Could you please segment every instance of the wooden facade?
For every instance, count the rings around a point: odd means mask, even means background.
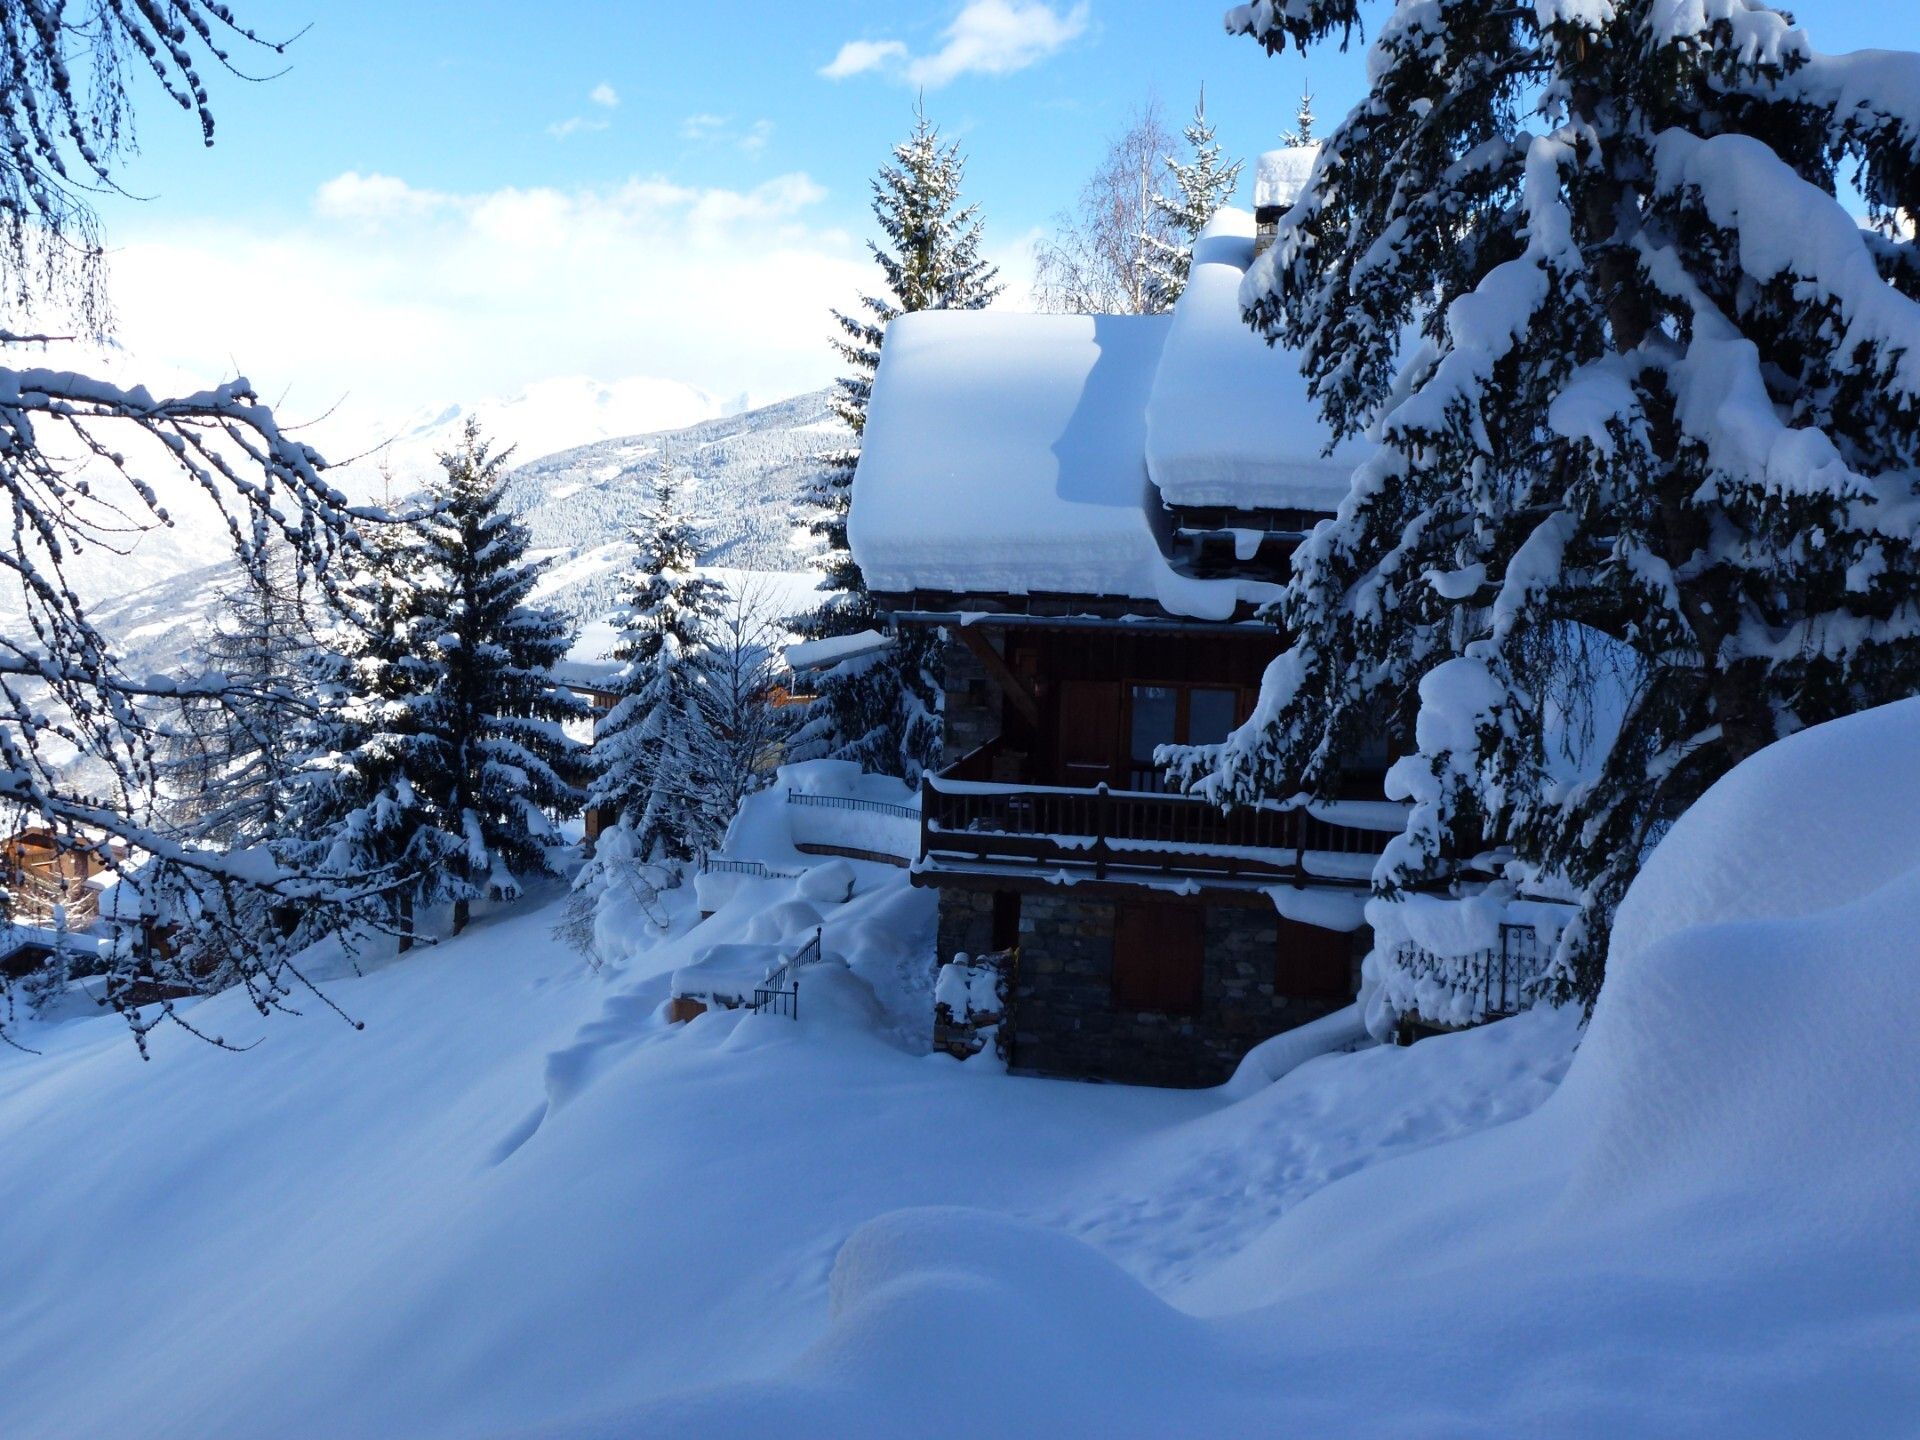
[[[56,909],[63,909],[68,928],[83,928],[99,917],[100,890],[90,882],[110,871],[108,859],[98,846],[76,837],[62,837],[41,826],[22,830],[0,841],[0,888],[7,892],[10,919],[26,924],[47,924],[53,920]]]
[[[1027,1072],[1177,1085],[1218,1083],[1253,1043],[1351,1002],[1365,936],[1290,921],[1275,911],[1274,887],[1342,891],[1356,916],[1386,834],[1276,803],[1228,809],[1173,791],[1152,756],[1160,745],[1217,743],[1249,716],[1280,637],[1262,626],[1022,616],[946,626],[944,714],[950,764],[922,782],[922,838],[913,882],[940,890],[942,955],[1017,949],[1023,958],[1008,1017],[1010,1064]],[[1379,775],[1355,775],[1356,794],[1379,796]]]

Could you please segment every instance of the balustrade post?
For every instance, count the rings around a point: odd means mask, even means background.
[[[1108,840],[1111,824],[1110,806],[1111,802],[1110,788],[1104,780],[1097,785],[1095,802],[1094,849],[1096,878],[1104,878],[1108,852]]]

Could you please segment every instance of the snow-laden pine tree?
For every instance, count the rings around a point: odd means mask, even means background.
[[[656,473],[653,498],[634,530],[635,553],[625,581],[614,658],[623,664],[614,684],[619,698],[595,728],[589,804],[614,814],[638,863],[664,867],[692,860],[716,843],[728,817],[717,817],[712,804],[707,711],[703,693],[709,682],[715,639],[727,602],[723,586],[698,572],[698,535],[684,508],[681,480],[664,465]]]
[[[944,143],[923,110],[916,110],[914,129],[873,181],[872,210],[883,238],[868,245],[885,279],[881,290],[863,296],[855,313],[835,313],[843,334],[833,343],[850,370],[837,381],[832,407],[853,433],[854,445],[828,462],[806,498],[813,532],[824,541],[822,606],[799,624],[810,639],[847,635],[883,626],[847,542],[847,519],[867,407],[887,325],[901,314],[936,309],[981,310],[1002,292],[997,269],[980,256],[982,229],[976,206],[960,204],[965,164],[957,142]],[[882,657],[828,671],[796,752],[857,761],[864,769],[916,779],[937,749],[937,723],[931,719],[938,687],[927,645],[903,639]]]
[[[189,686],[168,721],[163,776],[169,811],[185,834],[228,848],[276,840],[285,833],[290,786],[298,763],[299,733],[308,708],[304,680],[314,640],[313,591],[286,555],[278,553],[257,571],[243,573],[220,594],[211,629],[195,644],[191,658],[194,674],[221,677],[218,686]]]
[[[1314,128],[1317,118],[1313,108],[1313,96],[1310,90],[1304,88],[1296,112],[1294,128],[1281,132],[1281,145],[1286,148],[1305,148],[1315,144]]]
[[[1152,191],[1149,198],[1157,214],[1170,223],[1170,235],[1150,229],[1142,233],[1143,263],[1149,275],[1157,309],[1169,309],[1184,291],[1190,274],[1193,242],[1237,188],[1243,162],[1226,160],[1205,111],[1205,99],[1203,90],[1192,118],[1183,133],[1193,155],[1185,162],[1168,155],[1164,160],[1174,185],[1172,195]]]
[[[523,876],[552,873],[547,851],[561,840],[555,819],[579,810],[586,748],[562,727],[589,714],[585,702],[555,681],[552,671],[573,643],[572,627],[560,612],[529,603],[542,566],[526,559],[529,534],[504,504],[506,452],[492,453],[475,420],[469,419],[459,448],[441,457],[443,473],[429,488],[436,509],[422,522],[427,653],[441,669],[424,709],[425,767],[413,784],[428,787],[442,828],[459,840],[437,870],[427,898],[453,901],[453,932],[464,928],[473,898],[506,898],[518,893]]]
[[[1581,908],[1557,952],[1563,985],[1589,1001],[1599,986],[1611,913],[1661,828],[1731,766],[1781,735],[1920,687],[1920,251],[1909,237],[1920,198],[1920,57],[1901,53],[1821,55],[1779,9],[1760,0],[1405,1],[1387,8],[1368,63],[1372,89],[1325,143],[1312,184],[1242,290],[1256,326],[1301,353],[1313,390],[1337,434],[1375,425],[1382,450],[1356,473],[1348,500],[1302,547],[1278,617],[1294,642],[1269,671],[1258,720],[1217,752],[1185,756],[1185,778],[1220,799],[1334,789],[1343,756],[1384,721],[1412,746],[1388,780],[1412,817],[1375,874],[1383,892],[1447,883],[1462,863],[1530,885],[1563,884]],[[1228,23],[1275,50],[1344,36],[1361,19],[1359,0],[1298,0],[1233,10]],[[1861,226],[1837,186],[1855,181],[1876,227]]]
[[[443,672],[433,648],[422,590],[419,534],[410,523],[368,526],[367,544],[353,555],[336,593],[335,621],[322,632],[306,666],[315,717],[298,734],[304,758],[296,781],[287,848],[308,870],[350,878],[376,892],[404,950],[413,944],[415,905],[441,861],[461,844],[460,837],[445,830],[424,778],[434,758],[434,741],[426,730],[429,703]]]
[[[745,799],[766,785],[796,728],[796,706],[777,704],[784,667],[781,656],[788,633],[765,584],[749,573],[724,593],[720,610],[709,626],[705,683],[697,693],[703,712],[698,767],[705,777],[710,843],[721,839]]]

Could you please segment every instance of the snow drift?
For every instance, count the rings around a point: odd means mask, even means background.
[[[1920,909],[1920,700],[1810,730],[1763,752],[1714,787],[1659,846],[1624,907],[1611,971],[1586,1039],[1560,1091],[1527,1118],[1369,1167],[1318,1192],[1176,1295],[1184,1316],[1071,1242],[943,1213],[875,1220],[840,1251],[832,1330],[782,1381],[670,1403],[580,1434],[749,1434],[774,1415],[860,1434],[895,1433],[967,1395],[985,1429],[1028,1423],[1036,1433],[1121,1435],[1278,1433],[1304,1427],[1317,1435],[1550,1434],[1565,1436],[1889,1434],[1906,1429],[1920,1401],[1920,1072],[1902,999],[1920,980],[1911,922]],[[1473,1046],[1473,1033],[1426,1043]]]

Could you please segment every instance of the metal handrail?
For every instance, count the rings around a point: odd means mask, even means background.
[[[774,869],[760,861],[727,859],[709,859],[704,868],[705,873],[737,873],[765,879],[796,879],[805,872]]]
[[[817,927],[814,936],[793,955],[789,957],[767,975],[763,985],[755,988],[752,1009],[755,1014],[772,1012],[797,1021],[798,999],[798,971],[819,961],[822,955],[822,930]]]
[[[787,799],[789,804],[843,809],[873,813],[879,813],[918,821],[921,812],[916,807],[862,798],[820,794],[789,789]]]
[[[1395,950],[1395,962],[1414,978],[1431,979],[1452,990],[1477,1000],[1479,1015],[1489,1019],[1515,1015],[1538,999],[1546,981],[1550,957],[1532,924],[1501,923],[1499,945],[1457,955],[1445,955],[1408,943]]]

